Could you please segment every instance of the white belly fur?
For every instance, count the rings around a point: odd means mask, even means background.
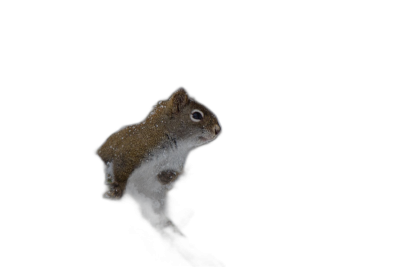
[[[146,213],[146,210],[152,207],[153,209],[165,204],[166,192],[173,186],[170,184],[164,185],[158,181],[157,175],[164,170],[171,170],[179,172],[182,171],[188,154],[190,150],[189,144],[180,144],[177,148],[159,151],[153,158],[142,163],[140,167],[134,170],[128,179],[126,190],[126,192],[130,194],[141,204],[143,213]]]

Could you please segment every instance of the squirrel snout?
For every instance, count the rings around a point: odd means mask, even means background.
[[[216,135],[217,135],[221,132],[221,128],[217,123],[214,127],[215,136]]]

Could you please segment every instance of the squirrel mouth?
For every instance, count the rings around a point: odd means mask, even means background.
[[[202,141],[208,141],[208,139],[202,136],[201,136],[198,138]]]

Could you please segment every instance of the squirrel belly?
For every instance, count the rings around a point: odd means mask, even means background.
[[[142,214],[154,227],[161,229],[170,226],[176,232],[181,234],[174,224],[170,221],[165,213],[166,207],[167,192],[172,188],[174,182],[182,171],[188,154],[192,147],[190,144],[184,143],[177,143],[177,147],[159,151],[151,158],[142,163],[140,167],[134,170],[130,176],[129,176],[126,188],[126,192],[132,196],[140,205]],[[164,174],[163,173],[168,175],[164,180],[160,178],[160,174]],[[167,179],[171,177],[171,181]]]

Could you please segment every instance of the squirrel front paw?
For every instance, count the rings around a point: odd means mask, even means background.
[[[122,196],[122,192],[123,192],[121,188],[119,187],[111,187],[108,191],[103,194],[103,197],[109,199],[120,199]]]
[[[176,180],[179,175],[179,173],[175,171],[171,170],[167,170],[160,172],[157,176],[159,181],[163,184],[168,184]]]

